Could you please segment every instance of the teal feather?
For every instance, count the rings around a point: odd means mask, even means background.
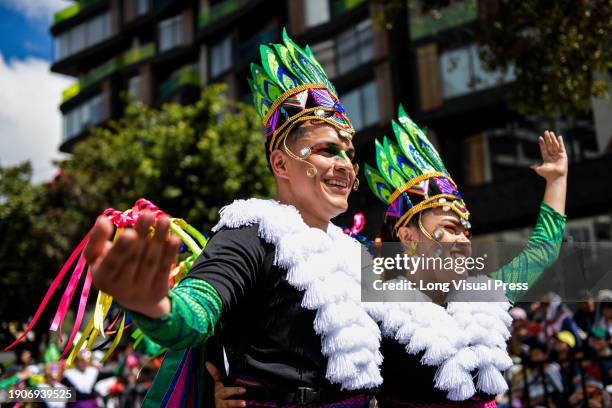
[[[367,164],[365,164],[364,174],[368,184],[374,195],[380,199],[383,203],[388,205],[390,197],[394,190],[381,175],[377,170]]]
[[[377,140],[375,140],[376,154],[378,168],[381,174],[389,184],[395,188],[401,187],[405,182],[403,175],[399,172],[388,158],[387,154],[382,144]]]
[[[261,45],[260,50],[262,62],[262,65],[267,75],[284,91],[297,87],[299,85],[297,81],[288,69],[284,67],[279,57],[272,49],[265,45]]]
[[[403,175],[405,182],[415,177],[419,174],[417,170],[412,163],[405,158],[400,149],[396,144],[392,142],[385,136],[384,139],[384,149],[386,153],[390,163],[394,166],[395,169]]]
[[[433,145],[430,143],[425,134],[410,118],[406,113],[401,103],[398,109],[398,120],[409,135],[413,145],[417,148],[421,154],[435,170],[448,174],[448,172],[441,158]]]
[[[273,44],[276,53],[287,69],[297,78],[298,78],[300,83],[309,83],[310,80],[302,71],[297,65],[293,59],[289,50],[285,46],[278,44]]]
[[[251,90],[253,99],[253,104],[258,114],[261,118],[265,117],[271,105],[271,101],[263,97],[256,84],[251,79],[247,79],[247,81]]]
[[[336,94],[335,88],[333,86],[328,80],[326,75],[318,63],[313,62],[314,58],[311,59],[301,48],[290,39],[284,28],[283,33],[283,40],[285,45],[296,64],[309,79],[311,83],[322,83],[332,92]]]
[[[406,158],[413,164],[415,168],[420,174],[434,172],[435,170],[427,160],[422,155],[419,150],[417,150],[413,144],[410,136],[403,127],[394,120],[392,120],[392,127],[398,143]]]

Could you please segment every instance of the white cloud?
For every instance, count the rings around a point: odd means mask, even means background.
[[[30,58],[23,60],[14,59],[6,62],[0,52],[0,113],[0,166],[7,166],[30,160],[33,167],[35,182],[47,181],[55,175],[57,171],[53,165],[52,160],[61,157],[58,148],[61,141],[62,117],[59,108],[62,92],[74,79],[49,72],[49,62],[40,59]]]
[[[0,0],[0,5],[4,6],[24,14],[29,19],[43,19],[50,20],[53,18],[53,14],[58,11],[69,6],[71,3],[64,0]]]

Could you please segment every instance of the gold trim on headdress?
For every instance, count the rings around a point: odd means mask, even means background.
[[[351,140],[355,130],[352,131],[352,125],[347,117],[345,116],[347,123],[351,126],[351,130],[348,130],[340,127],[339,124],[326,117],[307,114],[320,110],[335,112],[335,109],[323,107],[314,107],[306,109],[295,115],[285,122],[271,137],[272,139],[269,145],[269,152],[278,149],[280,144],[283,140],[297,124],[310,120],[319,120],[325,122],[340,131],[346,132],[349,136],[340,135],[341,137],[345,137]]]
[[[410,221],[413,216],[419,212],[429,209],[433,208],[442,207],[446,206],[451,208],[460,218],[467,220],[467,218],[461,214],[458,210],[454,208],[454,201],[440,203],[438,200],[441,198],[446,198],[452,200],[463,200],[459,197],[454,195],[446,194],[439,194],[424,200],[411,208],[400,218],[398,220],[395,224],[394,230],[396,230],[403,226],[407,225]]]
[[[306,84],[295,87],[286,91],[279,97],[273,102],[268,111],[263,119],[264,126],[267,126],[269,120],[278,107],[289,97],[293,95],[309,89],[327,89],[329,93],[337,100],[338,100],[337,96],[328,90],[324,84],[314,84]],[[288,121],[292,119],[289,117]]]
[[[411,179],[403,185],[394,191],[392,195],[389,198],[389,203],[393,203],[400,195],[422,181],[432,178],[437,177],[442,177],[450,181],[455,188],[457,188],[455,183],[448,175],[441,172],[432,172],[428,173],[425,173]]]

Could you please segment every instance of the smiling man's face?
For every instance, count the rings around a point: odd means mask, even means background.
[[[296,160],[288,160],[289,179],[294,198],[305,204],[302,208],[322,219],[330,219],[346,211],[348,207],[348,197],[351,191],[356,176],[351,160],[354,159],[355,151],[351,141],[340,137],[336,129],[328,125],[315,125],[307,123],[302,125],[306,130],[305,134],[287,146],[298,156],[303,149],[310,149],[310,155],[304,158],[309,164]],[[312,166],[317,169],[315,177],[309,177],[307,173]]]

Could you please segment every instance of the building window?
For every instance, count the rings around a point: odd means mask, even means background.
[[[55,56],[56,60],[62,59],[67,57],[110,37],[112,33],[111,17],[110,12],[106,12],[91,19],[57,36],[55,40]]]
[[[97,95],[78,106],[69,111],[64,114],[63,142],[81,133],[92,126],[100,123],[103,119],[103,95]]]
[[[129,77],[128,83],[128,87],[127,92],[128,96],[131,101],[137,101],[141,100],[141,92],[140,88],[141,86],[141,79],[140,75],[137,75],[130,78]]]
[[[151,0],[135,0],[135,15],[138,16],[146,14],[151,8]]]
[[[423,111],[428,111],[442,106],[442,99],[440,87],[440,75],[438,71],[438,49],[436,43],[430,43],[417,48],[416,50],[419,85],[420,106]]]
[[[369,18],[354,27],[340,34],[335,38],[319,43],[311,47],[314,54],[325,70],[330,79],[348,72],[372,60],[374,55],[373,45],[372,22]]]
[[[182,16],[180,14],[176,16],[165,20],[159,23],[159,50],[163,52],[164,51],[174,48],[182,44]]]
[[[439,57],[439,63],[440,77],[442,80],[442,94],[445,100],[451,98],[468,94],[500,85],[515,80],[515,74],[513,69],[508,70],[505,74],[498,70],[493,72],[486,71],[480,58],[476,43],[471,45],[464,47],[443,52]]]
[[[151,8],[151,0],[133,0],[134,2],[134,8],[135,16],[140,16],[145,14],[149,12]]]
[[[360,130],[378,122],[379,118],[378,101],[378,95],[375,81],[371,81],[357,88],[345,93],[341,99],[342,103],[353,126],[356,130]]]
[[[339,75],[347,72],[369,61],[373,58],[372,23],[370,19],[360,22],[357,26],[342,33],[336,38],[337,51],[337,66]]]
[[[211,45],[209,49],[209,57],[208,59],[210,66],[209,70],[210,78],[215,78],[227,71],[232,65],[232,37],[227,37],[222,40]]]
[[[328,0],[309,0],[304,2],[304,21],[307,28],[313,27],[327,22],[330,20],[330,10]]]
[[[411,39],[413,41],[424,37],[433,35],[439,32],[450,28],[469,23],[476,20],[478,16],[478,0],[438,0],[434,1],[418,0],[409,0],[408,3],[410,20],[409,23]]]

